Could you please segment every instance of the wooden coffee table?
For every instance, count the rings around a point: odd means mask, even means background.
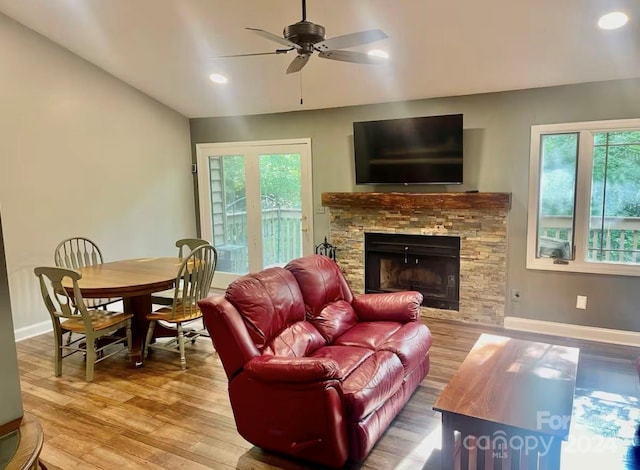
[[[482,334],[432,408],[442,413],[442,469],[468,469],[470,460],[479,469],[525,468],[529,470],[538,469],[559,469],[561,442],[569,437],[579,349],[492,335]]]

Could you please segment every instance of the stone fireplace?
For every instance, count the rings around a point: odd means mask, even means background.
[[[434,317],[497,325],[503,325],[506,285],[507,219],[510,206],[510,193],[322,193],[322,205],[330,208],[330,242],[337,247],[337,260],[355,293],[401,290],[409,288],[427,293],[431,298],[423,303],[422,316]],[[446,263],[446,255],[435,260],[435,269],[421,267],[422,259],[408,253],[416,235],[431,237],[438,242],[448,237],[458,243],[459,253],[458,272]],[[386,240],[376,247],[379,267],[366,274],[365,265],[368,256],[365,249],[365,238],[369,239],[372,234],[387,235]],[[415,269],[398,274],[412,262]],[[382,286],[371,285],[371,279],[381,281]],[[407,246],[407,264],[402,253]],[[459,281],[451,280],[450,276],[458,276]],[[448,246],[437,248],[446,252]],[[419,269],[415,270],[416,258]],[[455,288],[459,298],[455,299]],[[391,280],[392,275],[400,278]]]

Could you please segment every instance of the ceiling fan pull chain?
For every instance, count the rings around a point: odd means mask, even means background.
[[[300,72],[299,75],[300,94],[300,105],[303,105],[303,99],[302,82],[302,72]]]

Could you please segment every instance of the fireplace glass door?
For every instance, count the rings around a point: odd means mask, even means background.
[[[422,292],[424,298],[423,305],[437,308],[459,310],[459,251],[460,241],[459,237],[383,234],[367,233],[365,237],[365,290],[370,293],[381,292],[393,292],[411,290]]]

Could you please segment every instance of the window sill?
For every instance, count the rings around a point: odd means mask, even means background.
[[[596,263],[580,262],[568,260],[568,264],[554,264],[552,260],[545,258],[537,258],[532,260],[528,258],[526,268],[533,270],[544,270],[560,272],[572,272],[594,274],[629,276],[640,276],[640,265],[636,265],[617,263]]]

